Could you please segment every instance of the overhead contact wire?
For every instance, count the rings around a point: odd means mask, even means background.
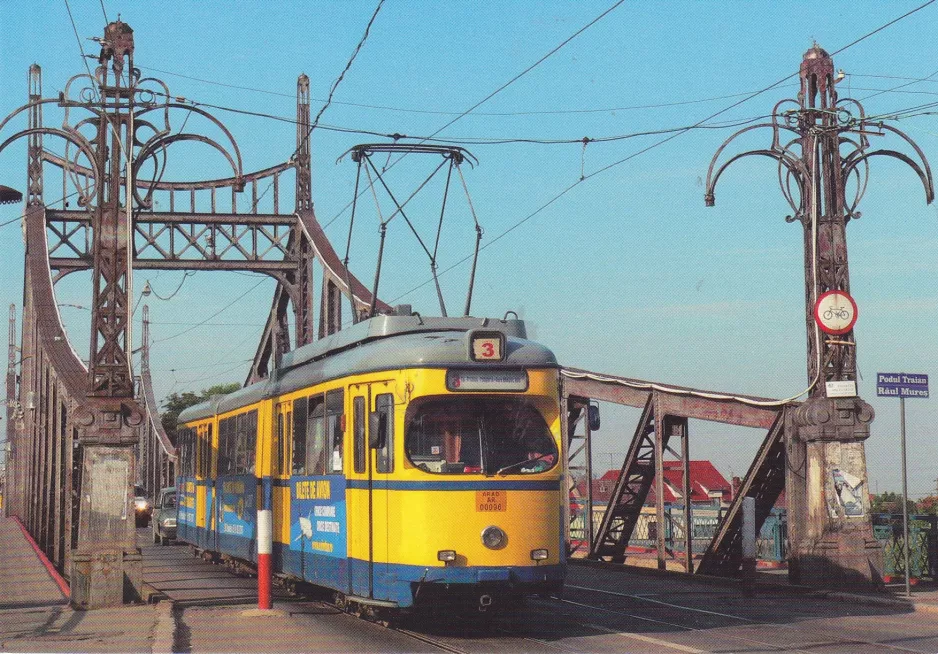
[[[778,86],[799,73],[795,72],[786,76],[758,91],[714,113],[691,126],[595,171],[572,183],[535,210],[514,224],[490,241],[481,246],[480,250],[489,247],[556,202],[580,184],[594,177],[660,146],[750,100]],[[833,54],[839,54],[905,18],[925,8],[938,0],[927,0],[929,1],[912,10],[867,33],[835,51]],[[428,284],[432,280],[427,280],[395,298],[393,302],[412,293]],[[443,275],[471,258],[466,256],[445,269],[439,274]]]
[[[514,77],[468,109],[458,115],[434,132],[426,139],[419,141],[418,145],[435,136],[483,104],[534,69],[573,40],[589,28],[625,2],[625,0],[618,0],[614,4],[536,61]],[[349,208],[350,202],[335,216],[325,225],[330,224],[345,212]],[[390,169],[406,157],[408,153],[405,153],[389,165],[386,170]]]

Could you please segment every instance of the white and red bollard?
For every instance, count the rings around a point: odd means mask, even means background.
[[[257,512],[257,567],[258,589],[258,609],[267,610],[272,609],[272,571],[271,562],[273,535],[272,512],[272,482],[270,478],[263,478],[263,499],[260,507]]]

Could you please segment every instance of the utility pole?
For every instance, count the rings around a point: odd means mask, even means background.
[[[872,533],[864,446],[874,415],[872,407],[857,395],[856,342],[852,331],[856,313],[850,293],[845,225],[860,216],[856,208],[866,187],[869,158],[875,155],[896,157],[911,166],[922,180],[929,204],[934,196],[931,173],[924,155],[911,139],[887,124],[867,120],[862,105],[852,99],[838,99],[833,59],[816,44],[804,54],[800,70],[800,89],[797,100],[784,100],[775,105],[770,123],[748,127],[729,138],[719,149],[711,162],[705,199],[708,206],[714,206],[714,185],[730,163],[750,154],[777,159],[782,191],[795,213],[785,220],[802,222],[805,270],[805,319],[807,338],[808,399],[795,409],[786,411],[786,487],[791,547],[789,574],[795,582],[826,586],[864,586],[881,584],[882,553]],[[717,168],[717,162],[730,140],[757,127],[769,127],[773,133],[770,147],[735,155]],[[921,163],[896,151],[871,149],[870,137],[882,136],[895,133],[914,149]],[[833,293],[844,300],[831,308],[852,318],[838,327],[823,321],[818,309]],[[844,186],[855,183],[857,191],[847,203]]]

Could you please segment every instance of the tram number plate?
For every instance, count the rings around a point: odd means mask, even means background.
[[[485,491],[476,491],[476,507],[478,512],[502,512],[506,511],[507,505],[507,492],[503,490],[487,490]]]

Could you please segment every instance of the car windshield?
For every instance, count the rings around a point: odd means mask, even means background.
[[[176,493],[169,493],[164,496],[162,506],[164,508],[172,508],[176,507]]]
[[[541,413],[527,399],[479,396],[470,397],[440,396],[415,401],[407,411],[405,438],[406,455],[414,465],[426,472],[448,474],[527,474],[544,471],[553,467],[558,460],[556,444]]]

